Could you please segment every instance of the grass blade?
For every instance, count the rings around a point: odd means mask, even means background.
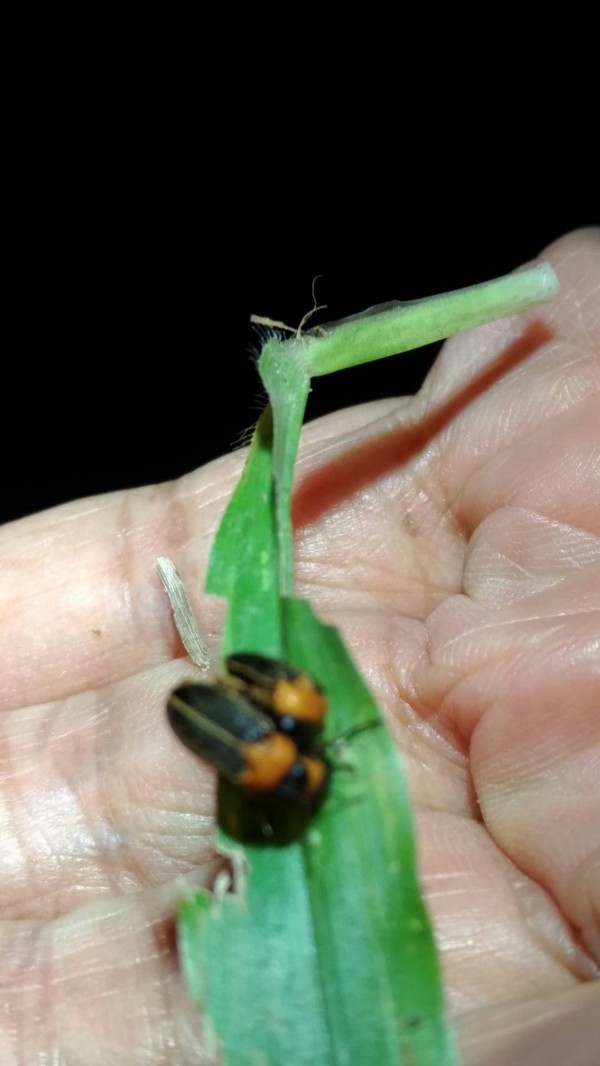
[[[284,847],[240,846],[220,832],[219,845],[232,858],[236,891],[201,894],[181,908],[179,928],[181,957],[190,990],[218,1035],[225,1062],[232,1066],[368,1066],[454,1066],[456,1059],[452,1036],[444,1022],[441,980],[431,926],[419,889],[409,802],[396,748],[337,631],[320,623],[307,603],[292,597],[293,562],[290,505],[294,464],[311,372],[318,374],[408,349],[526,307],[555,294],[557,281],[550,267],[545,266],[426,301],[380,309],[281,343],[276,337],[267,343],[259,364],[274,410],[275,431],[269,408],[260,419],[246,467],[217,532],[209,565],[207,590],[230,601],[222,652],[251,651],[285,659],[312,672],[327,691],[330,707],[327,723],[328,740],[366,726],[345,741],[353,773],[334,770],[331,794],[301,841]]]

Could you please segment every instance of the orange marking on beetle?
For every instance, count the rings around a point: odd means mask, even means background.
[[[301,721],[321,727],[327,708],[327,702],[323,693],[317,689],[313,680],[307,674],[300,674],[296,679],[282,679],[277,681],[273,694],[272,703],[274,710],[281,715],[288,715]]]
[[[269,792],[274,790],[298,759],[297,747],[291,739],[283,734],[277,732],[273,732],[255,743],[242,745],[247,765],[236,779],[237,783],[253,791],[262,792]]]
[[[322,790],[326,782],[329,772],[329,768],[326,762],[322,758],[305,756],[302,760],[306,768],[307,774],[307,794],[310,796],[317,796]]]

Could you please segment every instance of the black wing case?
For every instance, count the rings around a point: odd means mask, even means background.
[[[167,708],[169,722],[177,737],[192,751],[234,781],[245,770],[247,761],[245,746],[254,744],[273,732],[274,726],[270,718],[263,714],[241,697],[217,687],[194,684],[185,684],[173,691],[169,698]]]
[[[259,654],[240,652],[228,656],[225,662],[227,674],[250,686],[255,686],[267,692],[272,691],[279,680],[296,680],[302,672],[288,664]]]

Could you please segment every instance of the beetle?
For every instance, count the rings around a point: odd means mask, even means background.
[[[248,842],[284,844],[299,838],[328,795],[333,767],[325,752],[328,746],[320,740],[328,702],[322,688],[310,674],[282,661],[249,652],[238,652],[226,657],[224,673],[215,684],[184,683],[169,696],[168,717],[174,732],[186,746],[218,771],[218,823],[231,835]],[[336,740],[347,739],[379,723],[378,719],[358,724]]]
[[[313,753],[322,729],[327,708],[327,701],[322,688],[308,672],[300,670],[287,663],[255,653],[240,652],[229,655],[225,661],[225,672],[221,679],[222,685],[244,696],[258,709],[266,714],[273,720],[277,731],[291,738],[301,753]]]
[[[303,806],[313,813],[325,798],[331,771],[330,764],[318,750],[300,751],[294,740],[276,727],[275,721],[244,697],[218,683],[213,686],[195,683],[185,683],[173,691],[168,699],[167,712],[170,725],[177,736],[187,747],[217,769],[220,774],[246,796],[281,798],[296,806]]]

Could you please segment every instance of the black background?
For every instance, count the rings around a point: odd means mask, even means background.
[[[3,139],[3,247],[4,255],[0,521],[6,521],[73,498],[173,478],[230,449],[251,427],[261,403],[248,318],[254,312],[296,324],[311,306],[314,275],[324,320],[336,319],[389,299],[413,299],[499,276],[539,253],[547,243],[575,227],[599,222],[596,147],[596,98],[594,36],[580,18],[565,16],[530,39],[518,17],[494,21],[493,34],[475,22],[461,46],[457,12],[402,8],[390,20],[375,10],[328,20],[304,4],[281,19],[270,10],[211,8],[209,14],[119,13],[25,13],[21,34],[13,33]],[[416,391],[434,355],[426,350],[317,380],[308,417],[367,399]],[[562,55],[577,56],[576,77],[567,79],[553,64]]]
[[[343,166],[321,185],[317,165],[291,180],[295,155],[267,151],[244,173],[244,158],[230,154],[208,178],[196,157],[160,159],[116,146],[111,135],[105,154],[90,146],[65,156],[51,144],[43,178],[25,167],[14,213],[17,235],[10,263],[3,421],[0,436],[5,472],[0,515],[2,522],[81,496],[165,480],[185,473],[245,440],[261,406],[261,390],[254,364],[258,340],[248,321],[252,312],[296,325],[312,305],[311,286],[317,274],[316,297],[328,307],[315,321],[330,321],[391,299],[413,299],[499,276],[539,253],[546,244],[570,229],[595,222],[592,197],[568,194],[540,205],[534,196],[502,199],[501,186],[477,199],[472,188],[449,189],[431,168],[408,178],[393,170],[384,185],[376,174],[353,182]],[[417,391],[437,349],[429,349],[316,380],[307,417],[374,398]]]

